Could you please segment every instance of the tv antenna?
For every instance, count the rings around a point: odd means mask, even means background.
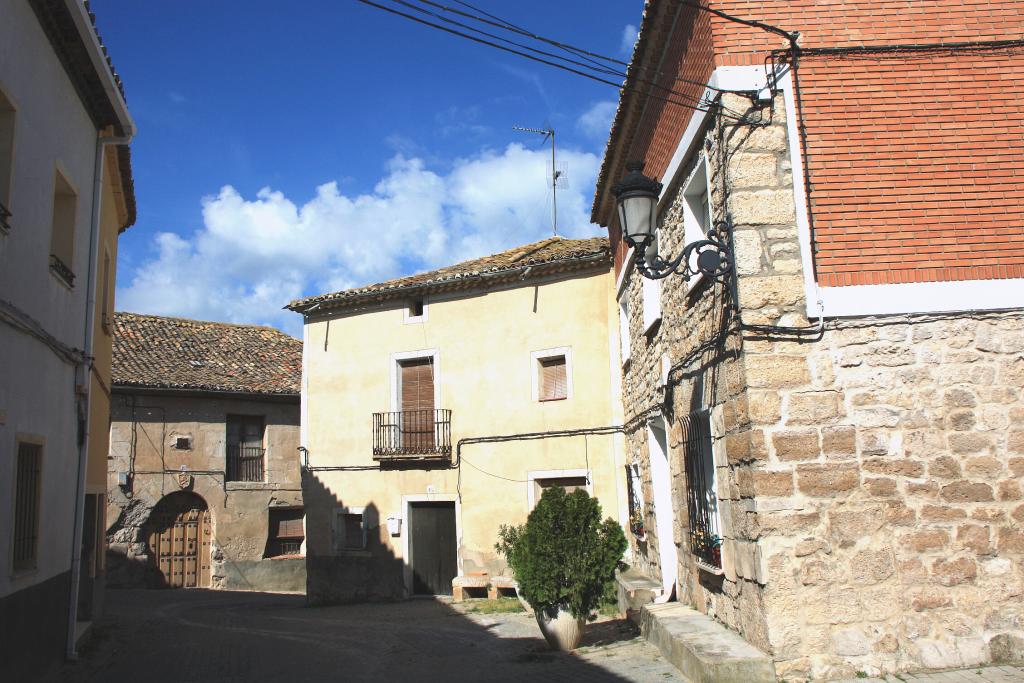
[[[556,154],[555,131],[553,127],[542,129],[529,128],[517,126],[513,126],[513,130],[536,134],[544,136],[542,144],[550,138],[551,142],[551,153],[550,178],[552,193],[552,225],[553,235],[557,237],[557,188],[566,188],[566,167],[564,163],[560,166],[556,162]]]

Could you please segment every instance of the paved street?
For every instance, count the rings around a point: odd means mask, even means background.
[[[584,647],[571,656],[549,651],[532,618],[524,614],[466,615],[444,603],[428,600],[315,608],[306,608],[302,596],[196,590],[163,591],[110,590],[106,618],[96,625],[92,642],[84,648],[80,662],[64,666],[56,680],[63,682],[145,680],[151,683],[291,681],[550,681],[581,680],[603,682],[630,681],[684,681],[680,674],[632,630],[616,619],[589,625]]]

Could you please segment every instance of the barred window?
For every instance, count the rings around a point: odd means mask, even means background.
[[[688,509],[690,526],[689,537],[691,552],[702,562],[716,569],[721,569],[721,543],[715,471],[713,455],[709,411],[703,410],[691,413],[682,420]]]
[[[13,568],[16,572],[35,568],[37,559],[40,497],[40,482],[42,449],[40,445],[29,443],[19,443],[16,477],[13,546]]]

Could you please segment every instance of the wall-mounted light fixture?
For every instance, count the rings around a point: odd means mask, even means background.
[[[663,279],[672,274],[680,275],[688,280],[700,273],[709,278],[734,286],[734,268],[731,244],[731,227],[728,221],[717,221],[704,238],[687,244],[680,255],[673,259],[665,259],[658,253],[648,254],[649,248],[654,241],[657,222],[657,204],[663,185],[643,174],[644,161],[634,161],[627,164],[627,175],[610,189],[616,198],[620,228],[625,242],[634,249],[635,266],[642,276],[651,279]]]

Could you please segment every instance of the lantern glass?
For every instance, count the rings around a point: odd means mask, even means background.
[[[631,196],[627,195],[619,198],[619,218],[625,240],[635,246],[650,238],[653,226],[654,209],[656,204],[656,198],[647,193],[636,193]]]

